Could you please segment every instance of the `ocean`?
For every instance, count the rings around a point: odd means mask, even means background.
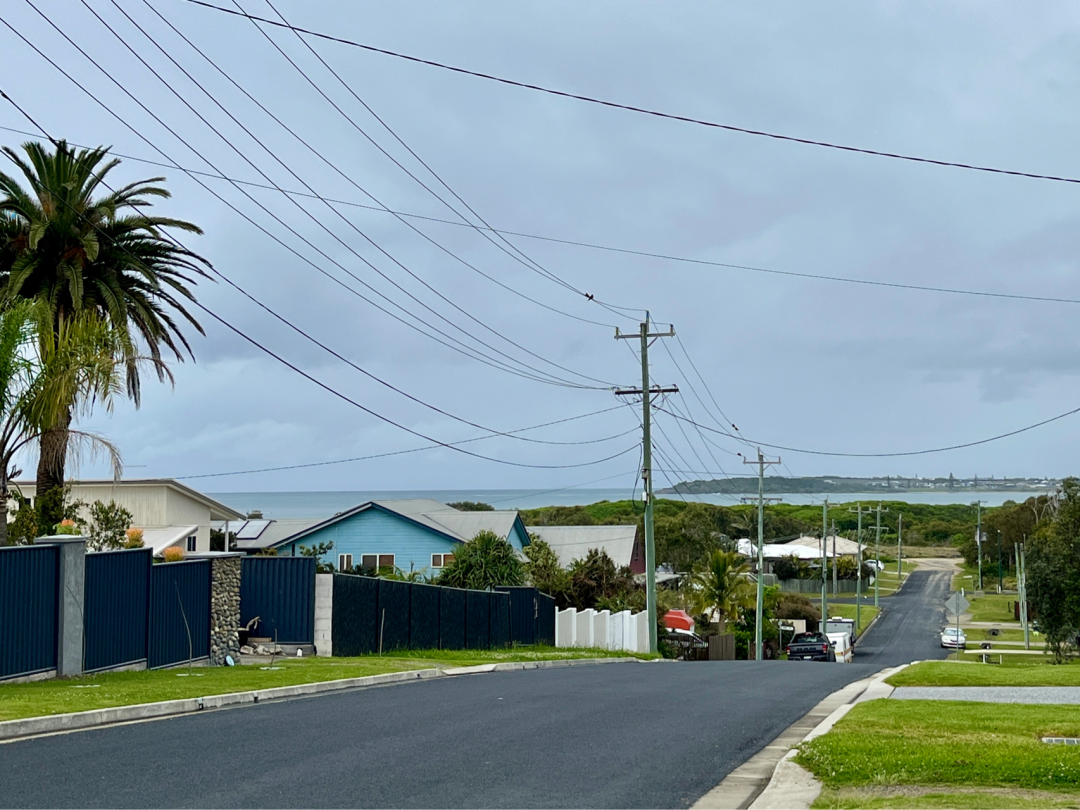
[[[568,488],[559,490],[490,489],[480,490],[254,492],[225,492],[207,493],[212,497],[245,514],[253,510],[260,510],[266,518],[317,518],[328,517],[371,500],[388,500],[410,498],[429,498],[443,502],[466,501],[479,501],[490,504],[497,509],[527,509],[549,506],[585,505],[604,500],[615,501],[641,497],[641,490]],[[1022,501],[1033,495],[1046,493],[1000,491],[940,491],[894,492],[882,499],[882,493],[828,493],[831,503],[856,502],[872,503],[883,499],[928,504],[950,504],[973,503],[977,498],[989,506],[999,506],[1007,500]],[[820,504],[825,498],[824,494],[797,493],[781,494],[768,497],[780,497],[785,504]],[[739,497],[727,495],[686,495],[684,500],[725,505],[740,503]],[[664,495],[667,499],[679,500],[680,495]]]

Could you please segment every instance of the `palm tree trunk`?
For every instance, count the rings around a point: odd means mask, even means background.
[[[59,424],[42,432],[40,439],[40,453],[36,481],[36,498],[39,514],[39,526],[44,533],[50,533],[53,526],[62,520],[63,502],[62,494],[52,492],[58,489],[62,491],[65,481],[66,452],[68,441],[68,431],[72,418],[69,408]]]

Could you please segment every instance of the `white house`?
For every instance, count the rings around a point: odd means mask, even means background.
[[[242,520],[245,515],[173,479],[130,479],[117,481],[109,480],[72,481],[70,499],[84,502],[88,507],[97,500],[106,503],[113,502],[129,511],[133,517],[133,526],[143,529],[145,546],[153,548],[156,555],[168,546],[179,546],[186,551],[201,552],[210,550],[210,524],[228,520]],[[36,493],[35,483],[31,481],[18,481],[13,487],[33,503]],[[83,513],[83,517],[89,519],[88,508]],[[15,517],[9,512],[9,521]]]
[[[644,545],[638,534],[636,525],[625,525],[543,526],[527,527],[528,532],[548,544],[555,553],[564,567],[568,567],[574,559],[584,559],[590,550],[605,551],[618,567],[628,566],[636,574],[645,572]]]

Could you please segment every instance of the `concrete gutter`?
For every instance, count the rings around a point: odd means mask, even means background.
[[[821,792],[821,784],[808,772],[792,761],[797,753],[796,746],[828,731],[858,702],[890,696],[893,688],[883,681],[904,667],[884,669],[875,676],[855,682],[831,694],[759,752],[729,774],[723,781],[695,803],[692,808],[704,810],[741,810],[748,807],[758,810],[809,808]]]
[[[152,720],[215,709],[324,694],[332,692],[461,675],[516,671],[556,667],[590,665],[640,660],[633,657],[620,658],[574,659],[514,662],[442,669],[437,668],[406,671],[248,691],[84,711],[0,722],[0,743],[41,735],[71,732],[116,724]]]

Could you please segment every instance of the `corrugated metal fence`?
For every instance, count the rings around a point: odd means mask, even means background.
[[[155,668],[208,657],[210,650],[211,564],[208,559],[186,562],[154,564],[150,573],[150,603],[148,667]]]
[[[540,592],[537,588],[529,586],[505,586],[496,588],[497,591],[509,593],[510,599],[510,634],[515,645],[544,645],[555,646],[555,618],[556,612],[554,598]]]
[[[57,664],[57,600],[59,560],[57,546],[0,548],[0,678],[29,674],[55,669]]]
[[[141,662],[147,659],[147,629],[150,571],[152,564],[152,549],[92,553],[85,556],[85,578],[83,668],[87,672]]]
[[[487,649],[507,646],[511,643],[510,598],[507,593],[465,590],[343,574],[334,574],[332,631],[334,656],[350,656],[378,652],[381,638],[383,651],[411,649]]]
[[[241,628],[257,617],[259,622],[251,629],[251,635],[268,638],[276,642],[294,644],[312,644],[314,639],[315,583],[316,559],[308,557],[253,557],[244,557],[241,562]],[[408,619],[406,614],[406,637]]]
[[[790,592],[812,594],[821,594],[821,581],[812,579],[784,579],[778,581],[781,592]],[[857,592],[857,580],[838,580],[836,593],[849,593],[853,594]],[[873,585],[869,585],[864,580],[863,587],[864,592]],[[834,593],[831,579],[828,584],[830,594]]]

